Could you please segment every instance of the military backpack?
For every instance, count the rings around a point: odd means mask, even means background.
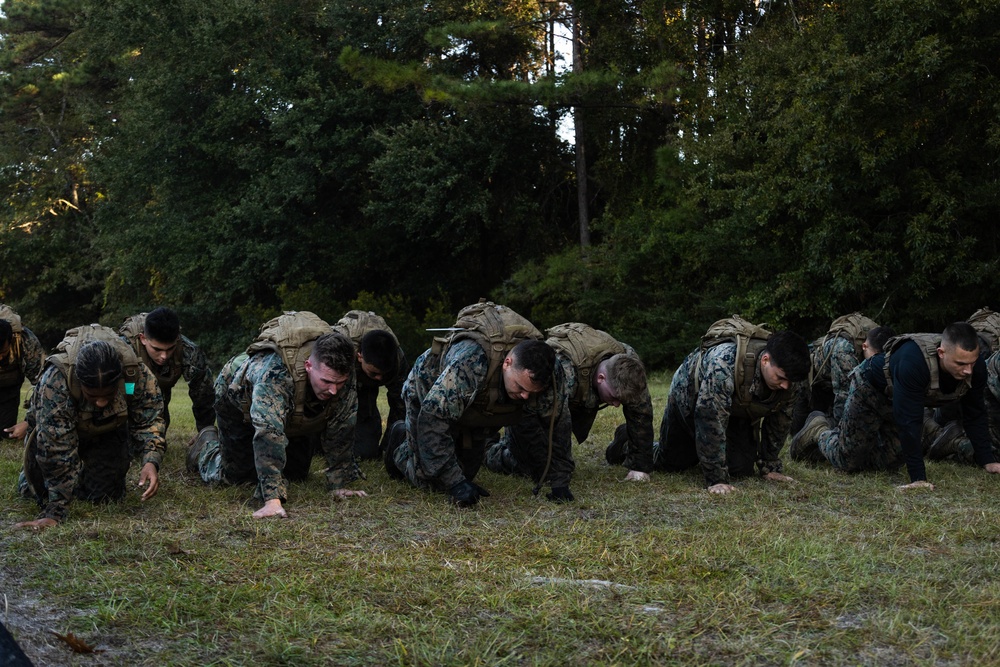
[[[12,329],[15,334],[20,334],[23,329],[20,316],[11,308],[5,304],[0,304],[0,319],[5,320],[11,324]]]
[[[114,330],[98,324],[92,324],[74,328],[67,331],[62,341],[56,346],[54,354],[47,358],[46,363],[54,366],[60,370],[66,378],[70,393],[77,405],[77,431],[83,435],[94,436],[114,431],[127,421],[128,415],[127,406],[134,400],[136,384],[141,381],[140,360],[130,346],[122,340]],[[106,341],[120,354],[123,373],[118,382],[117,394],[125,397],[124,405],[118,405],[117,411],[110,419],[106,409],[116,407],[117,401],[113,402],[105,409],[100,410],[100,414],[88,408],[89,404],[84,400],[81,386],[75,372],[76,362],[82,347],[93,341]],[[95,423],[99,416],[100,424]]]
[[[310,434],[321,430],[339,405],[339,401],[331,400],[324,403],[322,410],[311,416],[306,416],[306,404],[308,396],[309,382],[305,367],[305,363],[312,353],[315,341],[322,335],[333,333],[331,326],[314,313],[306,311],[288,311],[262,325],[258,335],[244,353],[248,357],[261,353],[277,353],[294,381],[294,411],[284,426],[286,435],[294,436]],[[238,390],[242,388],[247,368],[246,360],[239,357],[230,362],[241,366],[230,386],[230,390]],[[243,409],[245,417],[249,420],[251,407],[250,392],[244,391]]]
[[[1000,313],[994,312],[986,306],[976,311],[967,321],[980,335],[988,344],[989,349],[994,352],[998,350],[998,344],[1000,344]]]
[[[574,396],[570,397],[571,404],[584,404],[593,389],[593,377],[600,362],[617,354],[627,354],[631,350],[605,332],[585,324],[573,322],[553,326],[546,331],[546,342],[558,352],[565,354],[572,362],[576,370],[578,381]]]
[[[442,361],[453,344],[462,340],[474,340],[488,355],[488,371],[484,386],[488,387],[488,391],[478,393],[471,410],[467,410],[460,422],[472,426],[501,426],[511,423],[511,417],[522,409],[519,403],[505,401],[506,394],[499,372],[505,357],[519,343],[528,339],[543,340],[542,333],[527,320],[509,308],[484,300],[461,309],[449,336],[435,337],[431,350]]]
[[[380,330],[388,332],[398,344],[398,340],[384,318],[370,311],[356,310],[350,310],[333,326],[334,330],[339,331],[351,339],[357,351],[360,345],[361,340],[366,334],[372,331]]]
[[[859,312],[855,312],[835,319],[832,323],[824,341],[836,337],[845,338],[854,344],[856,354],[860,359],[863,355],[863,345],[869,331],[878,325],[873,321]]]
[[[694,376],[694,394],[698,394],[700,383],[700,364],[704,352],[722,343],[735,343],[736,349],[734,364],[734,380],[735,392],[732,406],[733,414],[751,419],[758,419],[777,410],[790,400],[793,394],[791,390],[773,391],[771,397],[765,401],[754,397],[756,370],[759,357],[763,352],[772,332],[762,325],[754,324],[735,314],[731,317],[719,320],[712,324],[703,336],[698,356],[693,368]]]
[[[925,396],[924,407],[937,407],[958,400],[971,389],[971,377],[959,382],[954,392],[950,394],[943,393],[940,386],[940,366],[937,350],[942,340],[942,334],[924,333],[899,335],[889,339],[884,346],[884,354],[883,373],[887,383],[885,391],[886,396],[891,400],[893,395],[893,387],[890,366],[890,358],[906,341],[913,341],[919,348],[929,371],[930,381]]]
[[[822,380],[829,380],[828,366],[832,355],[832,349],[826,351],[826,344],[835,338],[842,338],[853,343],[855,356],[859,362],[864,358],[863,344],[867,337],[868,332],[877,325],[874,321],[858,312],[836,318],[831,324],[827,334],[814,343],[811,368],[810,387]]]

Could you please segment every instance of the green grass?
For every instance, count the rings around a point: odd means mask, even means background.
[[[704,492],[699,474],[654,475],[651,484],[621,483],[625,470],[608,468],[602,456],[621,411],[602,411],[589,441],[576,448],[575,503],[557,506],[531,494],[529,481],[482,472],[476,480],[493,493],[475,511],[451,508],[442,495],[427,494],[389,479],[379,463],[365,463],[367,498],[336,502],[325,492],[318,459],[308,482],[291,485],[288,520],[254,521],[249,515],[257,506],[248,487],[206,487],[184,470],[184,444],[194,430],[185,388],[174,390],[171,430],[159,496],[144,504],[134,492],[120,505],[73,504],[69,522],[39,535],[8,528],[36,511],[13,491],[21,453],[9,440],[0,445],[0,498],[6,530],[0,531],[1,577],[11,617],[26,613],[16,601],[35,600],[54,620],[36,624],[11,622],[14,635],[46,665],[636,665],[979,665],[1000,663],[999,479],[974,468],[928,463],[937,491],[900,493],[901,474],[844,475],[823,467],[786,463],[795,485],[740,481],[737,494],[721,497]],[[69,632],[106,651],[98,656],[74,655],[46,631]],[[662,413],[667,379],[655,381],[654,410]]]

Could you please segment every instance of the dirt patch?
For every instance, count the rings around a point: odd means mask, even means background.
[[[84,665],[96,666],[122,664],[120,651],[100,642],[92,642],[88,636],[79,638],[98,649],[106,649],[103,653],[77,654],[62,640],[53,633],[67,634],[73,618],[85,615],[84,611],[73,609],[65,609],[48,603],[36,592],[25,590],[21,583],[21,573],[9,567],[1,567],[0,572],[0,619],[28,657],[38,667],[58,667]]]

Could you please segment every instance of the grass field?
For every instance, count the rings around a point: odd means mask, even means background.
[[[429,495],[389,479],[379,462],[363,464],[369,498],[334,502],[324,490],[319,459],[308,482],[291,486],[288,519],[252,520],[251,488],[209,488],[184,470],[184,444],[194,431],[186,389],[177,387],[171,407],[174,418],[158,496],[142,505],[134,492],[121,504],[102,507],[74,502],[69,522],[41,534],[11,529],[14,522],[34,517],[36,509],[14,493],[21,453],[17,443],[0,442],[0,500],[4,509],[0,534],[0,617],[39,665],[1000,665],[1000,479],[974,468],[928,463],[928,473],[938,490],[900,492],[903,473],[846,476],[825,468],[786,462],[792,486],[744,480],[732,496],[709,496],[698,474],[654,475],[650,484],[621,483],[625,470],[609,468],[602,452],[621,416],[619,410],[602,411],[590,440],[576,448],[575,503],[556,505],[531,495],[529,481],[482,472],[476,480],[493,493],[477,510],[452,509],[441,495]],[[70,632],[102,653],[77,655],[55,635]],[[655,381],[654,408],[658,420],[665,401],[666,378]]]

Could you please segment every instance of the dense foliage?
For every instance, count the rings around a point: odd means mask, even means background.
[[[1000,95],[996,63],[1000,7],[995,3],[874,0],[825,3],[733,0],[573,3],[374,0],[332,4],[321,0],[5,0],[0,35],[0,300],[14,306],[50,346],[64,329],[88,320],[114,324],[129,313],[163,304],[179,310],[186,330],[219,358],[239,348],[262,321],[281,309],[310,309],[333,321],[350,306],[383,311],[415,354],[427,343],[426,326],[446,326],[457,308],[484,295],[509,303],[544,327],[566,320],[588,321],[633,344],[653,368],[675,363],[709,322],[732,311],[810,336],[839,314],[858,308],[897,328],[938,328],[992,302],[997,286],[997,184]],[[569,117],[578,122],[577,150],[565,140]],[[581,246],[580,224],[589,225],[590,245]]]

